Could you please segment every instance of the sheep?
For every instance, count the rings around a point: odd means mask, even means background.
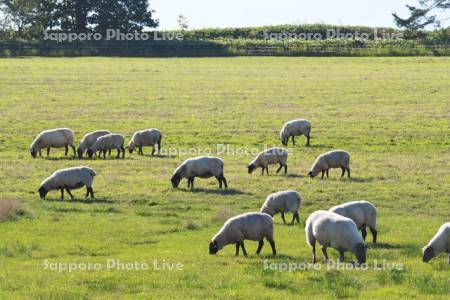
[[[259,255],[264,243],[263,239],[265,238],[271,245],[273,255],[276,256],[276,248],[273,236],[273,218],[267,214],[255,212],[248,213],[245,213],[228,219],[220,230],[212,239],[209,245],[209,254],[215,254],[225,246],[229,244],[236,244],[236,256],[239,256],[239,249],[241,246],[244,256],[248,256],[244,246],[244,240],[258,241],[258,247],[256,251],[256,255]]]
[[[249,175],[257,168],[262,168],[261,176],[263,175],[265,169],[268,176],[269,173],[268,168],[268,164],[278,164],[280,165],[276,172],[277,175],[283,166],[286,174],[287,174],[287,163],[288,152],[282,148],[278,148],[274,147],[260,152],[254,160],[247,165]]]
[[[359,264],[366,263],[366,253],[367,249],[361,236],[358,232],[356,225],[352,220],[332,212],[322,210],[318,210],[311,214],[306,221],[306,225],[305,227],[307,243],[312,247],[313,263],[316,263],[316,255],[315,250],[316,241],[321,245],[325,261],[328,261],[327,247],[331,247],[339,251],[340,257],[340,261],[344,262],[344,252],[349,251],[353,252],[357,258]]]
[[[80,160],[83,156],[84,152],[94,144],[99,137],[112,133],[110,131],[106,130],[99,130],[92,132],[88,133],[83,137],[77,150],[77,153]]]
[[[375,245],[377,238],[376,222],[377,214],[377,210],[373,204],[367,201],[361,200],[363,201],[358,201],[348,202],[341,205],[335,206],[329,209],[330,211],[351,219],[354,221],[358,228],[362,232],[362,236],[365,241],[367,235],[366,226],[368,226],[372,234],[373,238],[373,242]]]
[[[35,139],[32,143],[30,147],[30,153],[34,159],[37,155],[38,152],[41,157],[41,149],[47,148],[47,157],[49,157],[51,147],[56,148],[60,148],[65,147],[65,157],[68,153],[68,145],[72,148],[75,156],[74,134],[73,131],[67,128],[58,128],[56,129],[46,130],[40,133]]]
[[[130,153],[134,152],[135,147],[138,147],[138,155],[144,155],[142,148],[144,146],[153,146],[152,155],[153,156],[155,152],[155,145],[158,145],[158,154],[161,150],[161,144],[162,134],[160,130],[156,129],[146,129],[144,130],[136,131],[133,135],[127,147]]]
[[[103,158],[106,158],[106,153],[108,150],[115,149],[117,150],[117,158],[120,158],[120,154],[122,151],[122,158],[126,157],[125,156],[124,140],[124,136],[120,134],[115,134],[111,133],[100,137],[96,140],[94,144],[89,148],[87,152],[89,158],[92,158],[93,154],[98,151],[103,152]]]
[[[295,219],[299,224],[299,215],[298,211],[301,203],[301,198],[299,193],[293,190],[288,190],[270,194],[266,199],[260,211],[262,213],[266,213],[273,217],[276,213],[280,212],[284,224],[286,224],[284,213],[289,212],[293,213],[293,217],[291,223],[293,226]]]
[[[298,119],[296,120],[292,120],[285,123],[282,128],[280,132],[280,139],[283,145],[287,147],[289,140],[289,138],[292,137],[292,142],[294,146],[295,144],[295,136],[299,136],[303,135],[307,138],[307,142],[306,146],[310,146],[310,140],[311,122],[307,120],[303,119]]]
[[[323,172],[321,178],[323,179],[325,171],[328,179],[329,173],[329,168],[341,168],[342,170],[341,178],[343,177],[346,170],[349,178],[350,178],[350,165],[349,167],[350,159],[350,155],[347,151],[341,150],[333,150],[328,152],[321,154],[315,161],[308,175],[312,178],[318,175],[319,172]]]
[[[427,263],[433,258],[437,256],[441,253],[448,253],[448,264],[450,264],[450,222],[444,224],[440,227],[438,231],[426,246],[422,248],[423,254],[423,262]]]
[[[209,178],[213,176],[218,180],[219,184],[219,188],[222,188],[222,182],[227,189],[228,187],[226,179],[223,174],[224,170],[224,163],[222,159],[215,157],[206,156],[197,157],[185,160],[182,164],[177,167],[172,176],[171,181],[173,187],[177,188],[182,178],[187,178],[188,182],[188,188],[194,189],[194,181],[195,177],[205,178]]]
[[[57,170],[52,175],[47,178],[42,182],[38,191],[41,199],[45,199],[48,192],[54,190],[61,190],[61,199],[64,200],[64,191],[65,189],[72,199],[74,198],[70,190],[73,189],[77,189],[86,186],[87,191],[86,198],[90,195],[94,199],[94,193],[92,187],[93,182],[96,172],[92,169],[88,167],[82,166],[84,167],[75,167]]]

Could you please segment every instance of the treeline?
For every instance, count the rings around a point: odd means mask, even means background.
[[[119,29],[127,32],[134,31],[141,31],[145,28],[157,27],[158,23],[152,17],[152,13],[147,0],[69,0],[65,1],[57,0],[0,0],[0,18],[3,17],[0,21],[0,39],[13,39],[34,40],[42,38],[42,32],[45,30],[54,30],[66,32],[86,33],[87,32],[104,32],[108,29]]]

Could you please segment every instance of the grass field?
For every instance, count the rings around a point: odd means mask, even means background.
[[[24,211],[0,224],[0,298],[78,299],[83,298],[284,298],[425,298],[448,299],[450,292],[450,271],[446,256],[442,255],[427,264],[422,263],[421,249],[444,222],[450,221],[450,58],[254,58],[160,59],[92,58],[55,59],[33,58],[0,60],[0,194],[3,202],[20,202]],[[311,148],[304,147],[304,139],[299,139],[288,160],[289,176],[276,175],[272,166],[270,176],[247,175],[246,165],[254,157],[239,152],[222,154],[230,190],[219,192],[215,179],[196,179],[196,191],[190,193],[184,180],[180,189],[172,189],[169,179],[177,165],[192,154],[169,154],[152,158],[148,148],[144,157],[126,154],[126,160],[106,159],[81,160],[64,157],[63,149],[52,149],[51,158],[30,158],[29,145],[40,130],[67,126],[75,132],[77,143],[86,132],[102,128],[122,133],[129,139],[136,129],[156,127],[164,131],[163,150],[213,149],[213,155],[217,144],[227,144],[232,149],[263,150],[265,146],[280,145],[278,133],[284,121],[295,118],[307,118],[313,122]],[[378,207],[379,243],[368,250],[369,270],[334,270],[278,271],[264,268],[264,261],[283,263],[306,263],[311,261],[311,251],[305,240],[304,223],[309,213],[347,201],[360,199],[372,201]],[[275,238],[279,255],[273,259],[267,242],[260,257],[253,256],[257,243],[246,242],[250,257],[234,257],[234,246],[228,246],[215,257],[208,254],[208,243],[228,216],[248,211],[257,211],[269,193],[284,189],[297,189],[303,197],[299,226],[283,226],[279,216],[275,216]],[[74,191],[75,200],[59,201],[59,192],[50,193],[45,201],[41,201],[37,192],[40,182],[56,169],[87,164],[98,173],[94,185],[97,201],[84,201],[84,190]],[[329,180],[312,179],[305,177],[317,154],[338,148],[351,152],[352,179],[340,179],[340,170],[331,171]],[[57,271],[46,269],[46,263],[101,263],[101,270]],[[149,271],[106,270],[107,259],[149,264]],[[184,270],[154,270],[155,258],[160,268],[163,263],[181,263]],[[404,270],[377,269],[383,261],[387,264],[403,264]],[[339,253],[330,249],[330,258],[336,259]],[[353,261],[354,257],[347,253],[346,261]]]

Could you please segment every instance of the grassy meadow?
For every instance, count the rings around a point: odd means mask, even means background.
[[[10,205],[13,212],[0,223],[0,298],[60,299],[227,298],[241,299],[308,298],[448,299],[450,292],[450,268],[445,254],[426,264],[422,263],[421,250],[442,224],[450,220],[450,59],[430,57],[392,58],[238,58],[172,58],[168,59],[120,58],[32,58],[0,60],[0,206]],[[314,270],[280,271],[264,268],[264,263],[307,263],[311,261],[311,251],[305,240],[304,223],[310,212],[361,198],[373,202],[378,208],[378,245],[369,244],[367,270]],[[255,256],[256,242],[245,242],[249,257],[234,257],[234,245],[227,246],[215,256],[208,255],[208,242],[228,217],[239,213],[258,210],[267,195],[283,189],[297,189],[302,197],[300,225],[284,226],[279,215],[275,217],[275,239],[279,255],[273,259],[267,242],[260,257]],[[127,153],[124,161],[111,158],[80,161],[71,156],[65,159],[63,149],[52,149],[50,157],[30,158],[29,145],[41,130],[67,126],[74,131],[77,144],[88,131],[103,129],[125,134],[127,141],[135,130],[156,127],[163,131],[163,156],[150,157],[151,148],[144,148],[145,157]],[[260,176],[259,170],[249,176],[245,165],[254,158],[240,150],[258,151],[267,146],[280,145],[278,133],[284,121],[296,118],[307,118],[313,123],[311,147],[305,147],[305,138],[297,138],[297,146],[289,145],[288,176],[275,175],[275,167],[270,168],[270,176]],[[230,189],[221,192],[215,179],[196,179],[194,192],[187,191],[187,181],[182,181],[179,189],[173,189],[169,182],[173,170],[186,158],[215,151],[217,144],[229,145],[230,152],[219,155],[225,160],[225,173]],[[58,191],[48,193],[46,201],[41,201],[37,192],[40,182],[58,168],[88,165],[98,172],[93,185],[97,200],[84,200],[85,189],[72,191],[76,199],[60,201]],[[340,170],[331,170],[329,179],[309,179],[306,175],[316,156],[331,149],[345,149],[351,153],[352,179],[340,179]],[[46,268],[46,263],[102,264],[100,269],[65,271]],[[149,270],[108,270],[105,266],[108,259],[129,263],[148,263]],[[154,259],[159,265],[181,263],[184,270],[159,270],[154,268]],[[391,269],[378,270],[381,264],[403,264],[403,270]],[[330,259],[338,259],[338,253],[330,248]],[[355,257],[347,253],[346,262],[354,261]],[[318,247],[318,258],[321,263],[322,253]]]

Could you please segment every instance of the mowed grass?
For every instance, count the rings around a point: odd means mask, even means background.
[[[450,271],[446,255],[441,255],[427,264],[422,263],[421,250],[442,224],[450,220],[450,58],[260,58],[243,58],[148,59],[106,58],[33,58],[0,60],[0,191],[2,201],[20,201],[23,214],[0,224],[0,298],[20,297],[50,299],[109,298],[299,298],[448,298],[450,291]],[[125,134],[128,140],[136,129],[157,127],[164,132],[163,149],[210,150],[214,156],[217,144],[229,145],[231,152],[219,155],[225,160],[225,173],[230,189],[221,193],[215,179],[197,179],[195,192],[188,191],[183,180],[180,189],[173,189],[169,181],[174,168],[185,159],[199,153],[173,154],[152,158],[147,147],[145,157],[126,154],[126,160],[108,159],[79,160],[63,157],[64,149],[52,149],[51,158],[31,159],[28,148],[35,136],[43,129],[69,126],[75,133],[77,142],[89,131],[103,129]],[[369,270],[318,270],[282,272],[264,268],[264,261],[284,263],[307,263],[311,261],[311,251],[305,240],[304,223],[310,212],[360,198],[373,202],[379,210],[379,245],[371,246],[368,252]],[[258,210],[267,194],[284,189],[298,189],[303,199],[299,225],[284,227],[279,216],[275,216],[275,238],[279,254],[274,260],[267,242],[260,257],[253,256],[257,243],[245,242],[250,257],[234,257],[234,245],[228,246],[215,257],[208,254],[208,243],[229,215]],[[263,150],[265,146],[279,145],[278,133],[285,120],[306,118],[312,121],[312,147],[306,148],[302,137],[296,146],[289,145],[288,176],[275,175],[275,167],[270,168],[271,176],[248,175],[245,165],[254,158],[241,150]],[[74,191],[75,200],[59,201],[59,192],[50,193],[45,201],[40,200],[37,191],[40,182],[56,169],[87,164],[98,173],[94,183],[95,201],[84,201],[84,189]],[[311,179],[305,176],[317,155],[332,149],[345,149],[351,153],[352,179],[340,179],[340,170],[331,171],[329,180]],[[46,259],[51,263],[100,263],[101,270],[52,271],[44,268]],[[148,271],[106,270],[107,259],[149,264]],[[183,270],[153,270],[154,259],[160,263],[182,263]],[[403,264],[404,270],[377,270],[373,266],[383,264]],[[329,256],[335,260],[339,254],[330,248]],[[355,258],[347,253],[346,260],[350,263]]]

